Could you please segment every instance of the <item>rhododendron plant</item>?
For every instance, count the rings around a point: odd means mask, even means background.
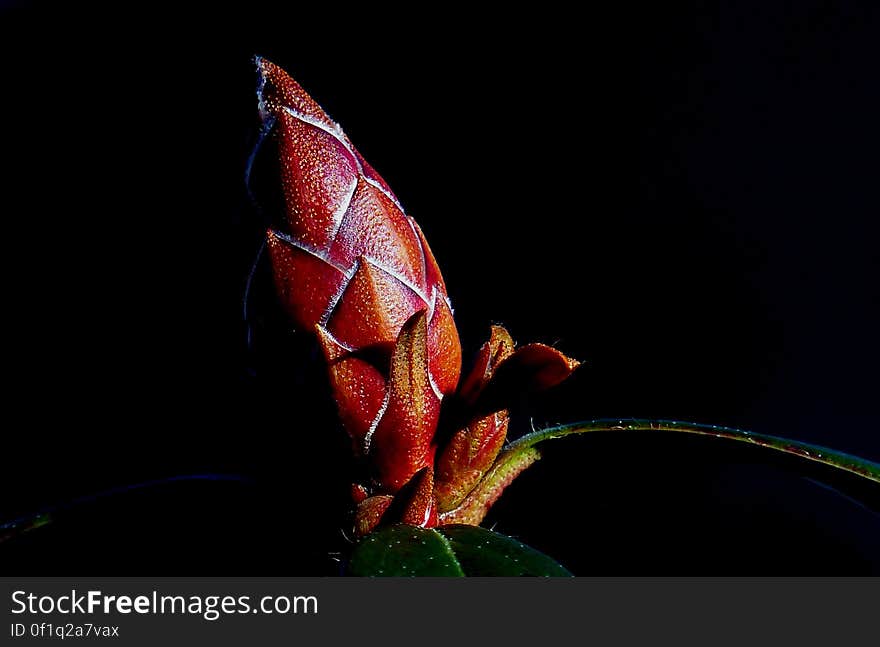
[[[74,361],[51,346],[27,346],[37,372],[63,385],[63,403],[74,401],[73,395],[87,395],[76,406],[100,419],[108,410],[106,393],[95,387],[115,378],[127,398],[115,405],[129,416],[118,423],[115,416],[108,417],[110,436],[99,431],[88,437],[70,433],[60,446],[51,438],[48,464],[41,464],[39,452],[8,454],[15,467],[10,473],[8,494],[0,529],[0,564],[21,564],[19,547],[47,568],[55,562],[43,558],[88,548],[98,560],[119,556],[100,548],[112,545],[130,556],[150,554],[155,561],[171,558],[181,563],[197,552],[192,540],[199,540],[198,555],[225,564],[232,546],[241,565],[270,564],[275,574],[294,569],[316,574],[391,575],[571,575],[551,558],[493,529],[522,533],[525,540],[559,548],[574,569],[606,557],[601,548],[613,542],[627,565],[632,548],[651,534],[659,519],[676,521],[664,506],[667,500],[697,526],[712,520],[683,507],[676,488],[692,473],[669,474],[672,460],[717,477],[718,471],[694,462],[695,452],[716,446],[735,462],[774,462],[786,472],[803,475],[836,489],[873,511],[880,510],[880,464],[813,444],[709,424],[653,419],[611,419],[571,422],[510,438],[508,430],[527,427],[525,421],[514,420],[529,394],[557,387],[577,371],[598,387],[590,408],[617,406],[598,399],[619,383],[623,371],[651,371],[650,394],[635,380],[626,396],[636,407],[672,407],[653,386],[666,375],[675,376],[665,362],[637,361],[647,340],[659,338],[657,328],[635,345],[610,375],[601,372],[609,357],[619,357],[608,337],[590,339],[593,348],[606,347],[605,359],[590,366],[590,356],[577,357],[585,366],[568,356],[567,341],[556,347],[517,339],[505,327],[484,320],[484,338],[462,340],[459,335],[472,327],[453,307],[457,300],[464,311],[464,296],[479,297],[487,307],[510,311],[511,304],[549,336],[575,327],[576,321],[553,321],[553,312],[566,317],[588,293],[591,313],[619,312],[629,280],[670,255],[652,253],[626,273],[627,280],[602,283],[603,272],[587,269],[579,276],[576,268],[602,266],[613,254],[600,238],[588,249],[575,231],[556,234],[534,214],[563,206],[574,214],[585,200],[564,180],[585,169],[583,154],[570,166],[556,154],[577,140],[570,129],[553,133],[554,142],[544,141],[533,121],[523,122],[523,105],[530,119],[529,100],[540,94],[542,107],[551,107],[557,123],[578,123],[589,113],[565,109],[565,84],[551,75],[510,86],[514,92],[531,91],[510,104],[511,119],[496,121],[523,127],[488,130],[483,120],[473,120],[473,102],[466,95],[467,73],[458,86],[456,67],[447,67],[441,80],[429,77],[423,86],[433,95],[442,84],[441,124],[426,124],[426,135],[449,132],[449,105],[469,107],[453,117],[474,122],[456,134],[466,133],[469,146],[486,154],[466,161],[458,148],[422,151],[443,168],[444,178],[426,177],[427,196],[435,205],[454,204],[457,217],[431,223],[415,204],[403,205],[387,182],[361,154],[343,130],[285,70],[264,58],[256,58],[257,94],[254,103],[252,79],[239,83],[209,52],[199,74],[186,76],[188,105],[212,105],[210,123],[197,119],[203,138],[194,140],[189,154],[179,158],[193,161],[194,174],[171,184],[175,198],[180,187],[201,199],[219,189],[191,213],[169,208],[162,218],[149,218],[162,234],[158,247],[144,232],[139,193],[104,202],[113,207],[112,225],[85,227],[85,242],[107,244],[106,256],[94,256],[75,245],[65,229],[38,236],[38,241],[56,240],[70,251],[72,264],[89,257],[102,272],[119,274],[119,284],[109,283],[96,293],[97,299],[82,301],[83,281],[71,281],[71,301],[84,311],[77,321],[97,331],[83,346],[83,361]],[[124,134],[112,155],[120,162],[134,161],[135,176],[152,185],[175,175],[155,171],[168,159],[168,142],[187,141],[192,119],[151,124],[171,136],[154,147],[153,158],[128,139],[129,112],[83,109],[79,113],[116,114],[118,123],[109,127],[98,118],[94,128],[66,129],[101,141]],[[228,128],[251,131],[259,125],[260,131],[250,158],[217,156],[227,171],[238,177],[245,166],[245,182],[217,188],[217,166],[205,163],[205,142],[218,149],[226,149]],[[524,187],[511,187],[501,181],[503,210],[468,214],[468,209],[498,203],[498,181],[472,183],[473,191],[486,191],[461,200],[462,175],[472,162],[482,171],[492,164],[491,177],[510,180],[512,167],[499,157],[512,150],[528,153],[514,170]],[[591,432],[637,434],[625,446],[582,443],[581,447],[595,453],[588,457],[575,452],[555,457],[546,449],[548,441]],[[430,232],[462,221],[462,214],[470,217],[467,231],[447,230],[446,241],[457,237],[470,252],[454,257],[454,250],[440,249],[440,237],[432,241],[438,254],[459,264],[448,284],[418,221]],[[31,85],[16,103],[26,107],[55,106],[60,87],[53,75],[31,73],[33,65],[20,65]],[[83,93],[82,106],[100,106],[117,101],[117,90],[141,77],[125,57],[116,56],[125,74],[103,74],[99,93]],[[33,343],[56,342],[55,330],[67,320],[56,313],[58,281],[47,283],[39,271],[33,293],[50,307],[39,320],[52,324]],[[525,273],[540,286],[553,282],[554,294],[565,301],[560,308],[529,305],[523,283]],[[56,367],[41,356],[57,358],[74,375],[84,366],[101,379],[85,380],[86,390],[68,390],[69,380],[57,380]],[[45,169],[34,175],[34,187],[51,187],[58,174],[44,142],[30,146]],[[625,331],[648,329],[670,312],[653,308],[633,309]],[[240,103],[230,102],[235,112],[221,112],[215,91],[219,79],[249,107],[247,119],[237,112]],[[182,267],[174,257],[155,263],[156,249],[174,240],[186,241],[178,250],[189,262],[190,275],[180,274]],[[689,493],[726,515],[723,497],[707,487],[705,478]],[[598,202],[586,211],[629,220],[629,212],[650,203],[640,199],[608,212]],[[670,443],[664,456],[643,449],[657,447],[676,434],[697,434],[706,440],[692,443]],[[238,285],[246,279],[242,259],[253,257],[255,237],[260,236],[263,249],[248,278],[244,296]],[[101,174],[83,173],[75,179],[88,182],[87,192],[100,194],[109,183]],[[112,459],[92,474],[98,463],[91,450],[113,437]],[[174,315],[188,323],[181,336],[176,325],[161,326],[166,337],[150,337],[159,321],[164,323],[172,306]],[[505,285],[484,284],[472,262],[498,273]],[[110,486],[99,492],[72,492],[77,483],[67,477],[75,472],[79,481]],[[134,344],[134,354],[121,354],[120,364],[97,361],[126,349],[127,339],[148,339]],[[374,84],[382,70],[381,61],[369,68],[350,68],[362,71],[364,84]],[[512,202],[532,189],[541,192],[517,214]],[[699,302],[689,311],[687,334],[701,326]],[[748,486],[763,495],[766,481],[748,470]],[[157,102],[172,107],[165,117],[176,115],[181,104],[151,91]],[[691,287],[708,286],[724,296],[726,283],[714,284],[721,275],[712,273],[712,284],[695,281]],[[180,227],[189,224],[201,234],[216,231],[196,244]],[[229,205],[224,231],[213,207],[218,201]],[[737,379],[717,382],[728,386],[739,380],[748,364],[737,370],[718,365],[717,371],[730,371]],[[321,66],[329,60],[320,51],[307,48],[302,51]],[[114,449],[117,437],[135,443],[134,450],[120,453]],[[238,241],[235,254],[218,243],[229,233]],[[180,290],[187,307],[178,309],[177,299],[169,300],[168,287]],[[669,534],[665,546],[686,544],[677,540],[690,532],[679,527],[678,534]],[[710,402],[694,402],[699,395],[683,396],[698,411],[714,405]],[[218,364],[227,365],[218,349],[231,351],[230,370],[215,371]],[[39,401],[52,402],[59,389],[41,389]],[[347,62],[361,43],[356,39],[347,43],[344,57]],[[508,275],[515,263],[530,264],[514,280]],[[654,498],[641,496],[640,487],[648,487],[658,482]],[[380,116],[394,114],[385,103],[371,107]],[[606,230],[604,222],[588,224],[617,235],[621,221]],[[217,265],[217,253],[231,264],[232,279],[227,276],[228,267]],[[198,493],[198,498],[185,501],[177,495],[186,490]],[[431,146],[430,135],[412,140],[414,145]],[[129,223],[133,235],[120,235],[119,222]],[[174,343],[153,358],[152,352],[173,337]],[[495,303],[506,295],[516,295],[517,304]],[[471,286],[455,285],[454,276],[467,276]],[[666,238],[676,237],[684,220],[679,219]],[[532,245],[515,237],[542,234]],[[29,301],[17,304],[24,315],[32,315]],[[136,418],[145,407],[154,409],[146,421]],[[676,272],[696,266],[676,259]],[[33,471],[34,479],[18,482],[16,475]],[[531,473],[510,491],[508,487],[528,469]],[[32,435],[32,426],[13,432],[12,436]],[[785,420],[799,420],[813,410],[808,408]],[[662,544],[653,543],[649,559],[663,550]],[[598,502],[613,514],[593,514]],[[202,308],[201,298],[216,303],[218,309]],[[593,335],[604,335],[608,328],[592,325]],[[544,410],[543,417],[562,418],[560,412]],[[242,323],[236,300],[245,297]],[[728,398],[725,386],[714,390],[718,398]],[[699,336],[694,344],[710,344],[708,334]],[[160,425],[160,435],[138,433]],[[711,237],[700,236],[692,240],[714,240],[718,232],[712,227]],[[185,353],[181,369],[169,363]],[[792,508],[792,520],[802,527],[797,508]],[[32,214],[30,191],[27,201],[23,214]],[[76,494],[64,502],[49,499],[61,495]],[[175,56],[173,70],[179,70],[179,60],[195,60]],[[223,417],[222,436],[213,423]],[[752,391],[751,387],[730,397],[741,398]],[[559,397],[570,411],[572,397]],[[110,529],[103,543],[91,541]],[[553,237],[564,235],[572,239],[559,244]],[[592,522],[588,537],[581,530],[586,522]],[[236,336],[247,325],[247,355],[244,336]],[[544,527],[543,536],[533,537],[533,529]],[[38,70],[58,72],[58,67],[42,66]],[[327,31],[325,42],[333,44],[335,36]],[[539,243],[545,252],[531,258]],[[250,196],[253,209],[240,206]],[[118,204],[132,212],[119,216]],[[751,449],[731,450],[734,442]],[[171,384],[163,381],[171,371],[175,376]],[[657,436],[656,443],[643,437],[646,433]],[[71,150],[90,143],[77,140]],[[400,122],[396,120],[386,128],[396,130]],[[99,230],[107,233],[107,240],[94,234]],[[254,542],[248,551],[242,537]],[[102,146],[86,146],[89,150],[104,151]],[[55,123],[32,119],[21,123]],[[745,348],[750,342],[741,340],[736,348]],[[145,388],[133,388],[136,377]],[[743,409],[733,402],[729,412]],[[116,323],[124,325],[105,336]],[[492,510],[501,496],[508,499]],[[600,247],[607,253],[590,256]],[[756,357],[768,348],[757,346]],[[128,482],[115,482],[121,473]],[[40,133],[56,133],[53,126]],[[571,396],[579,392],[571,382]],[[542,189],[544,179],[554,184]],[[623,518],[631,525],[615,524]],[[42,479],[40,471],[53,473]],[[215,505],[214,515],[205,508]],[[763,512],[751,519],[763,520]],[[684,354],[681,367],[689,364]],[[89,264],[88,280],[94,278]],[[177,98],[179,87],[171,85]]]
[[[352,484],[355,535],[362,538],[350,560],[355,574],[567,574],[547,557],[511,539],[476,528],[506,486],[541,455],[535,445],[551,438],[590,431],[653,430],[686,432],[743,441],[830,465],[878,482],[880,469],[877,464],[794,441],[718,427],[674,422],[630,420],[585,422],[537,432],[506,446],[510,402],[515,394],[549,388],[565,380],[579,364],[554,348],[534,343],[518,347],[503,326],[492,326],[490,336],[462,378],[462,351],[447,287],[423,233],[383,179],[358,152],[344,132],[284,70],[263,58],[257,58],[259,113],[266,133],[276,146],[284,209],[266,235],[278,297],[297,329],[313,336],[321,346],[342,425],[350,437],[354,453],[368,466],[369,480]]]

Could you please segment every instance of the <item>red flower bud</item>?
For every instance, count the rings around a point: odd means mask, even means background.
[[[280,67],[258,58],[260,114],[265,124],[274,123],[286,209],[286,227],[268,231],[268,247],[280,298],[296,325],[317,334],[329,363],[331,381],[342,421],[358,452],[369,456],[379,490],[394,493],[421,468],[433,464],[431,445],[442,398],[455,390],[460,372],[461,348],[446,290],[438,266],[416,222],[407,216],[387,184],[362,158],[336,123]]]
[[[435,476],[436,433],[443,397],[455,394],[461,366],[461,347],[441,273],[416,222],[406,214],[384,180],[363,159],[336,123],[280,67],[258,58],[260,114],[266,128],[272,128],[277,145],[285,205],[284,225],[268,230],[268,248],[280,300],[296,325],[315,334],[324,352],[340,417],[357,453],[365,457],[372,472],[372,488],[354,484],[355,533],[362,536],[384,521],[398,521],[428,527],[444,522],[478,523],[504,487],[538,457],[532,454],[515,466],[493,466],[507,435],[507,406],[516,391],[545,389],[565,379],[578,364],[555,349],[536,343],[516,349],[507,331],[497,325],[456,395],[461,426],[440,449]]]

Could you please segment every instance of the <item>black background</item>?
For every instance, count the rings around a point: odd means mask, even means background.
[[[546,424],[609,416],[672,418],[728,425],[815,442],[878,460],[877,406],[880,314],[877,285],[878,15],[869,3],[703,3],[648,10],[635,4],[572,15],[548,5],[491,13],[441,4],[404,14],[311,7],[204,18],[7,12],[0,20],[3,150],[6,407],[0,516],[8,519],[111,487],[182,474],[241,474],[248,482],[176,482],[66,507],[55,524],[0,545],[1,568],[23,574],[334,574],[344,538],[351,460],[309,345],[291,332],[275,308],[265,266],[255,272],[251,350],[241,312],[243,289],[267,219],[247,197],[243,170],[258,130],[252,56],[259,53],[285,67],[338,122],[422,226],[444,271],[468,361],[495,321],[506,325],[517,340],[550,342],[586,363],[567,384],[520,407],[512,435]],[[880,574],[878,515],[757,452],[696,438],[598,436],[562,441],[512,486],[487,521],[558,558],[578,574]]]

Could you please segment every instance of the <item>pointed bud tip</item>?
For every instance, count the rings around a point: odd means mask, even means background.
[[[347,354],[347,350],[332,336],[326,328],[317,323],[314,327],[315,334],[323,351],[326,361],[331,364]]]
[[[328,116],[319,105],[284,69],[261,56],[255,56],[254,61],[258,76],[257,99],[261,119],[265,122],[271,117],[278,117],[283,110],[293,111],[297,116],[313,120],[331,129],[339,128]]]

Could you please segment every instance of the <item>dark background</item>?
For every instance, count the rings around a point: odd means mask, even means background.
[[[639,416],[708,422],[782,435],[880,460],[877,420],[878,308],[878,15],[872,3],[702,3],[648,11],[634,4],[572,16],[550,6],[485,13],[445,5],[394,16],[340,9],[265,11],[207,19],[17,12],[0,15],[2,114],[6,388],[0,520],[59,505],[55,523],[0,545],[0,570],[22,574],[294,575],[337,572],[332,553],[344,552],[351,460],[309,345],[291,332],[275,307],[264,266],[255,273],[251,349],[241,311],[243,289],[267,219],[246,195],[243,170],[258,130],[252,55],[260,54],[284,66],[340,124],[424,229],[446,278],[468,361],[492,323],[504,323],[518,341],[550,342],[586,363],[566,385],[520,406],[512,435],[550,423],[609,416]],[[558,558],[578,574],[880,574],[880,522],[876,513],[809,479],[790,461],[769,461],[759,452],[700,438],[596,436],[562,441],[513,485],[486,521]],[[181,474],[237,474],[247,481],[168,483],[65,506],[64,502],[108,488]]]

